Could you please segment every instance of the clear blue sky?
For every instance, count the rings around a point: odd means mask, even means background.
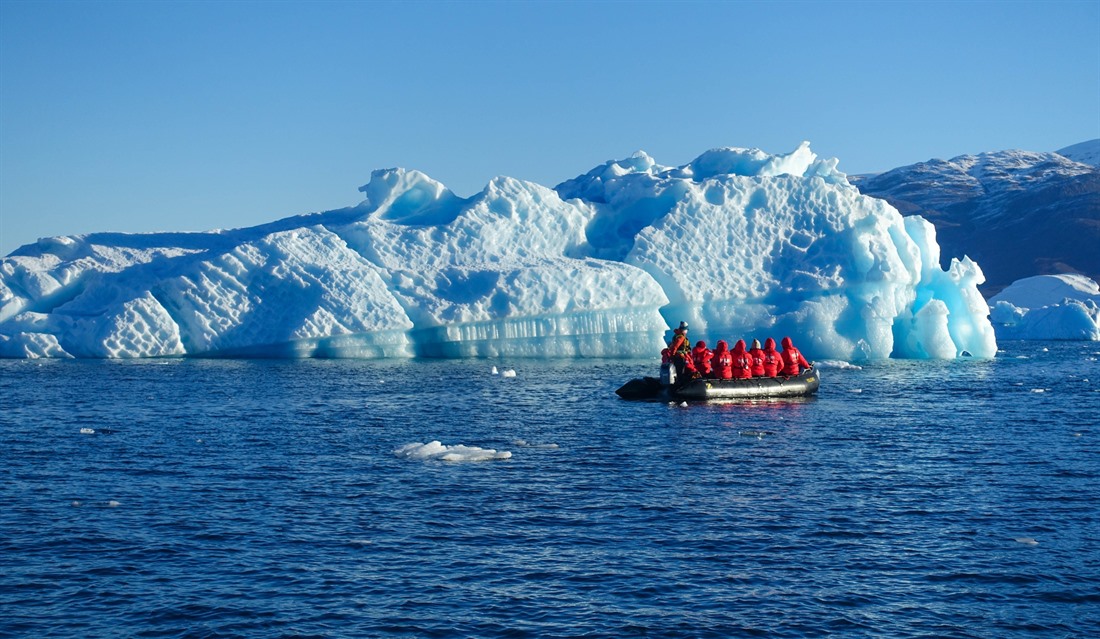
[[[246,226],[297,214],[357,204],[373,169],[400,166],[422,170],[467,197],[500,174],[552,185],[641,148],[665,165],[682,165],[709,148],[734,145],[788,153],[804,138],[820,156],[840,158],[840,170],[850,173],[876,172],[932,158],[1015,148],[1047,152],[1100,136],[1100,2],[445,2],[0,2],[0,256],[41,236],[107,231],[200,230]]]

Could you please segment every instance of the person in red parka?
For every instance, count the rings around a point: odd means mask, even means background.
[[[761,377],[765,375],[764,366],[764,352],[758,339],[754,339],[751,347],[748,352],[752,359],[751,373],[753,377]]]
[[[774,339],[770,337],[766,339],[763,351],[763,368],[765,377],[776,377],[782,368],[783,362],[781,354],[776,348],[776,343]]]
[[[738,340],[731,353],[732,357],[732,377],[735,379],[747,379],[752,377],[752,359],[745,349],[745,344],[744,340]]]
[[[732,379],[732,356],[728,348],[727,342],[723,340],[719,340],[713,353],[712,360],[712,377],[716,379]]]
[[[712,370],[712,358],[713,354],[711,350],[707,348],[705,342],[701,340],[699,340],[692,351],[692,357],[697,371],[704,376],[710,377]]]
[[[790,337],[784,337],[782,341],[783,350],[782,352],[783,366],[781,374],[785,376],[797,376],[803,369],[810,368],[810,365],[797,348],[794,347]]]

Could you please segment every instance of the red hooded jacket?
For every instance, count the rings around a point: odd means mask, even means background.
[[[732,356],[728,348],[727,342],[720,339],[717,343],[716,349],[713,353],[712,362],[713,368],[712,377],[718,379],[732,379]]]
[[[783,365],[782,356],[776,348],[776,344],[774,339],[770,337],[766,339],[763,351],[763,362],[764,376],[769,377],[777,377]]]
[[[738,340],[732,352],[732,375],[734,379],[747,379],[752,377],[752,357],[745,351],[745,344],[743,340]]]
[[[783,366],[781,374],[787,376],[797,376],[802,370],[811,366],[796,347],[794,347],[790,337],[784,337],[782,341],[783,350],[782,352]]]
[[[751,373],[753,377],[761,377],[765,375],[764,362],[764,350],[760,347],[758,339],[753,341],[753,346],[748,352],[752,359]]]
[[[699,340],[692,351],[692,356],[696,369],[702,374],[706,376],[710,375],[712,371],[712,359],[713,353],[706,346],[704,341]]]

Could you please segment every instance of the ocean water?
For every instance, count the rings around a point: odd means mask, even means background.
[[[1094,343],[1010,342],[994,361],[893,362],[823,369],[820,395],[804,401],[681,405],[622,401],[612,391],[630,378],[655,373],[655,361],[576,361],[0,361],[0,637],[1100,637],[1100,346]],[[435,441],[450,447],[455,461],[394,451]]]

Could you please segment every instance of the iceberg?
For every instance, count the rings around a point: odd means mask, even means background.
[[[1075,340],[1100,341],[1100,285],[1087,276],[1076,274],[1034,276],[1018,280],[990,299],[992,324],[999,339],[1040,340]]]
[[[859,194],[833,159],[821,160],[805,142],[789,154],[772,155],[758,149],[714,148],[682,167],[663,167],[643,152],[604,164],[553,188],[505,177],[495,178],[477,195],[464,199],[418,170],[375,170],[357,206],[291,217],[256,227],[200,233],[98,234],[40,239],[0,260],[0,356],[112,358],[177,356],[250,357],[652,357],[662,349],[670,325],[690,321],[693,341],[791,335],[809,357],[853,361],[891,357],[915,358],[994,357],[996,344],[988,306],[976,288],[985,280],[978,265],[964,256],[942,269],[933,225],[919,217],[905,217],[884,201]]]

